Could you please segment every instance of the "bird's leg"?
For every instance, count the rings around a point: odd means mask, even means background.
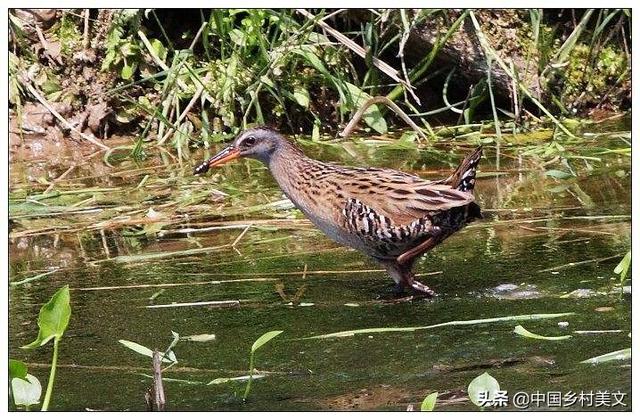
[[[405,265],[416,258],[432,249],[437,245],[444,239],[441,235],[436,234],[431,236],[423,242],[411,249],[400,255],[397,259],[398,264]]]
[[[411,270],[416,258],[432,249],[441,242],[445,237],[441,235],[440,229],[436,227],[433,229],[432,236],[413,248],[400,255],[397,259],[397,265],[403,276],[403,283],[408,285],[413,289],[430,297],[435,296],[435,292],[426,285],[416,280],[414,275]]]
[[[399,296],[403,294],[405,286],[409,286],[406,281],[406,277],[403,272],[400,266],[393,260],[378,260],[385,268],[390,276],[395,281],[394,292],[395,296]]]
[[[390,276],[393,278],[396,283],[394,290],[395,295],[401,295],[404,291],[405,286],[410,287],[414,290],[424,294],[428,297],[434,296],[435,292],[427,286],[416,280],[411,270],[415,259],[413,259],[400,265],[397,261],[380,261],[385,267]]]

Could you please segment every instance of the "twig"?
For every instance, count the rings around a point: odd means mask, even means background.
[[[194,95],[186,107],[173,124],[160,140],[158,141],[157,145],[162,145],[176,130],[179,125],[196,103],[204,91],[206,83],[208,83],[211,74],[207,74],[198,87]]]
[[[89,32],[89,21],[90,9],[85,9],[84,14],[84,22],[83,43],[83,48],[87,49],[90,45]]]
[[[16,286],[24,284],[40,279],[56,272],[60,269],[56,267],[56,269],[43,273],[30,277],[24,279],[19,281],[10,282],[9,284],[12,286]]]
[[[469,94],[468,94],[466,99],[463,102],[463,108],[461,109],[456,108],[455,106],[449,103],[447,92],[449,83],[452,76],[455,72],[456,68],[452,67],[447,76],[443,85],[443,89],[442,94],[443,101],[448,109],[458,114],[463,114],[463,109],[465,108]],[[460,119],[458,119],[458,124],[460,123]],[[471,92],[472,88],[468,91]]]
[[[47,188],[42,194],[48,194],[54,187],[56,182],[57,182],[63,179],[77,167],[76,165],[72,165],[72,166],[68,168],[65,172],[51,182]]]
[[[105,233],[104,229],[101,229],[100,232],[103,248],[108,259],[110,258],[110,254],[109,250]]]
[[[153,353],[153,381],[152,386],[146,393],[145,397],[149,411],[165,411],[166,399],[163,386],[162,377],[162,367],[160,354],[156,349]]]
[[[486,56],[487,62],[487,84],[489,93],[493,116],[496,138],[496,170],[499,171],[500,169],[500,144],[502,140],[502,136],[500,128],[500,123],[498,118],[494,96],[493,92],[491,79],[492,71],[492,58],[488,55]],[[516,81],[513,78],[512,81]]]
[[[149,53],[153,59],[163,70],[167,71],[169,76],[170,69],[165,62],[160,59],[155,52],[151,44],[146,36],[142,31],[138,31],[138,35],[147,49]],[[183,90],[188,91],[188,86],[180,79],[176,77],[176,82]]]
[[[601,258],[590,259],[576,262],[572,262],[558,266],[540,270],[538,270],[538,273],[546,272],[551,271],[556,271],[560,269],[582,265],[592,263],[597,263],[613,259],[619,258],[624,254],[617,254],[612,256]]]
[[[64,125],[69,129],[79,135],[84,139],[106,151],[110,151],[112,149],[107,146],[101,143],[96,139],[83,133],[73,126],[52,107],[30,83],[25,83],[25,85],[29,91],[46,109]]]
[[[237,306],[240,304],[240,300],[226,300],[222,301],[214,301],[192,302],[174,303],[168,304],[152,305],[148,305],[144,308],[163,308],[186,307],[202,306],[223,307]]]
[[[34,24],[35,30],[41,44],[45,51],[47,58],[51,64],[55,65],[59,65],[63,63],[60,62],[55,58],[53,54],[50,53],[50,47],[48,42],[44,36],[40,27],[38,23]]]
[[[104,286],[90,287],[72,288],[69,290],[90,291],[121,290],[130,289],[166,288],[171,287],[186,287],[204,285],[215,285],[231,283],[256,282],[261,282],[276,281],[276,278],[258,277],[254,278],[246,278],[226,280],[213,280],[193,282],[175,283],[145,284],[133,284],[117,286]],[[227,276],[231,274],[225,273],[224,276]]]
[[[230,246],[235,247],[237,244],[251,227],[252,225],[250,224],[246,226],[246,227],[238,236],[232,244],[232,245]]]
[[[390,108],[406,122],[409,126],[426,140],[428,140],[428,138],[421,128],[416,125],[407,114],[388,98],[384,96],[377,96],[369,99],[360,107],[343,131],[339,135],[345,138],[349,136],[354,129],[356,125],[360,120],[365,111],[372,105],[381,103],[384,104]]]
[[[189,47],[189,50],[193,50],[194,47],[202,32],[206,26],[207,26],[208,22],[203,22],[201,26],[195,36],[192,42]]]
[[[415,15],[411,23],[408,23],[405,9],[400,9],[400,14],[404,29],[402,36],[400,40],[398,49],[399,49],[397,56],[401,61],[401,66],[405,80],[408,86],[411,82],[406,66],[404,54],[405,45],[409,38],[412,29],[417,21],[419,16],[419,12],[415,14]]]

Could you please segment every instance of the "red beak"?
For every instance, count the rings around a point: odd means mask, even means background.
[[[236,148],[230,145],[209,159],[198,166],[194,170],[194,174],[202,174],[207,172],[209,168],[221,165],[225,163],[238,158],[241,152]]]

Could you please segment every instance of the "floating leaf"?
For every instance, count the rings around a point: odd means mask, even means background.
[[[439,393],[435,392],[426,396],[422,403],[421,402],[420,411],[433,411],[433,410],[435,406],[438,395],[438,394]]]
[[[489,401],[493,400],[496,394],[500,389],[498,381],[486,372],[472,380],[468,387],[468,394],[471,401],[476,405],[482,407],[483,405],[482,400]],[[485,396],[481,399],[480,397],[481,393]]]
[[[631,348],[624,349],[608,353],[585,360],[579,363],[586,363],[597,364],[612,361],[622,361],[626,360],[631,359]]]
[[[515,333],[524,337],[535,339],[543,340],[556,341],[568,339],[572,337],[571,335],[555,336],[544,336],[533,333],[530,332],[520,325],[517,325],[514,330],[514,334]]]
[[[30,374],[26,374],[25,378],[14,377],[11,381],[11,387],[14,403],[18,406],[28,407],[39,403],[42,392],[42,387],[38,379],[34,376]]]
[[[53,338],[60,339],[67,328],[71,313],[69,288],[68,285],[58,290],[52,297],[40,310],[38,321],[39,331],[37,339],[30,344],[20,347],[24,349],[32,349],[44,345]]]
[[[251,350],[252,354],[265,344],[282,333],[284,331],[271,331],[264,334],[256,340],[252,346]]]
[[[217,378],[207,383],[207,385],[216,385],[234,381],[239,382],[241,382],[249,380],[251,376],[249,375],[244,375],[246,376],[233,377],[229,377]],[[254,379],[258,379],[263,378],[267,375],[252,375],[253,380]]]
[[[19,378],[24,379],[27,374],[27,367],[24,362],[13,359],[9,359],[9,378]]]
[[[196,334],[198,335],[185,336],[181,338],[182,340],[186,341],[201,342],[205,342],[212,341],[216,339],[216,335],[214,334]]]

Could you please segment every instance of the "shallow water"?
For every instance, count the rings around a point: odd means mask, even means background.
[[[10,281],[20,281],[48,271],[52,274],[10,288],[9,346],[11,357],[25,361],[45,387],[51,352],[49,345],[32,351],[18,349],[37,335],[37,310],[61,285],[70,284],[73,314],[62,344],[52,410],[145,410],[144,393],[150,383],[151,361],[118,343],[121,338],[162,350],[172,341],[171,330],[181,335],[216,334],[214,342],[180,341],[174,349],[180,363],[165,371],[165,387],[169,410],[405,410],[410,403],[417,407],[427,393],[439,392],[436,410],[474,410],[465,393],[471,379],[488,371],[510,395],[519,392],[619,391],[628,394],[617,410],[631,408],[631,369],[629,360],[590,365],[579,361],[631,346],[631,296],[612,287],[618,280],[612,271],[630,246],[630,157],[616,153],[600,154],[588,139],[576,151],[602,161],[577,161],[578,177],[559,181],[545,175],[544,161],[520,147],[502,145],[499,171],[494,146],[488,145],[475,192],[486,216],[444,242],[420,261],[416,272],[440,295],[432,300],[393,301],[390,280],[381,269],[361,255],[332,243],[286,203],[267,171],[255,162],[236,163],[203,178],[191,177],[191,167],[202,157],[194,155],[189,163],[164,165],[153,159],[140,165],[124,163],[113,169],[80,167],[53,191],[91,190],[36,200],[49,207],[26,202],[23,198],[43,191],[29,182],[50,169],[14,161],[11,171]],[[349,164],[395,167],[432,179],[446,174],[470,148],[445,144],[424,151],[408,144],[356,143],[305,147],[310,155]],[[424,326],[454,321],[549,313],[573,313],[559,318],[446,326],[416,331],[372,333],[338,338],[297,340],[304,337],[363,328]],[[254,381],[248,402],[242,403],[244,381],[205,385],[212,379],[247,375],[249,349],[256,338],[271,329],[285,332],[258,351],[256,367],[265,377]],[[542,336],[573,335],[570,339],[552,342],[527,338],[512,333],[517,323]],[[611,134],[609,147],[627,147]],[[199,302],[199,306],[176,306],[171,304]],[[579,401],[569,408],[580,409]]]

